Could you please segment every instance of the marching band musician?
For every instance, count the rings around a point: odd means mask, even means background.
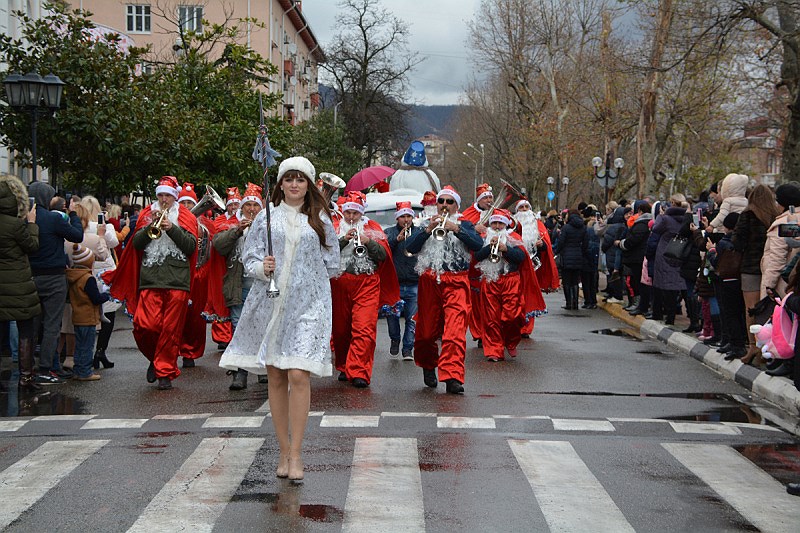
[[[333,303],[333,318],[332,331],[336,368],[339,372],[339,381],[350,381],[355,388],[364,388],[370,385],[377,334],[377,318],[381,312],[391,312],[399,314],[400,304],[399,286],[392,261],[388,243],[380,225],[364,216],[366,196],[359,192],[350,191],[342,205],[342,219],[334,222],[339,237],[340,255],[339,275],[330,280]]]
[[[158,390],[172,389],[171,381],[181,374],[176,364],[194,275],[198,235],[198,220],[189,210],[177,203],[178,185],[175,177],[163,176],[156,188],[157,201],[144,209],[139,216],[131,243],[124,251],[117,269],[103,275],[113,297],[126,302],[128,312],[133,315],[133,335],[139,349],[150,362],[147,372],[147,382],[152,383],[158,380]]]
[[[245,241],[252,223],[263,207],[262,198],[262,188],[256,184],[248,183],[237,219],[239,223],[219,232],[214,237],[212,242],[213,247],[220,256],[225,258],[225,270],[222,286],[225,307],[229,309],[231,319],[228,323],[235,332],[246,299],[253,284],[253,278],[246,277],[242,257]],[[247,370],[239,368],[228,372],[233,375],[229,390],[241,390],[247,388]]]
[[[437,200],[436,193],[433,191],[426,191],[423,196],[421,203],[422,209],[421,218],[429,218],[438,215]]]
[[[209,288],[210,294],[207,309],[207,315],[212,320],[212,340],[217,343],[218,349],[225,349],[232,338],[232,326],[230,322],[230,311],[225,305],[222,290],[222,281],[226,272],[225,263],[225,258],[219,255],[212,245],[211,262],[211,272]],[[242,199],[238,187],[229,187],[226,191],[226,212],[217,216],[214,221],[214,233],[237,227],[239,223],[238,214]]]
[[[477,268],[481,273],[481,297],[480,304],[483,309],[484,324],[483,349],[485,358],[491,362],[504,361],[504,349],[512,358],[517,356],[517,347],[521,338],[521,328],[528,318],[546,313],[546,307],[533,271],[532,263],[524,244],[508,229],[511,223],[511,215],[506,209],[496,209],[490,217],[483,248],[475,253]]]
[[[487,183],[482,183],[476,189],[475,196],[476,200],[473,204],[464,210],[462,218],[474,224],[476,232],[482,236],[486,232],[488,221],[486,216],[494,201],[494,195],[491,186]],[[470,292],[470,309],[469,328],[474,340],[478,340],[478,345],[482,346],[483,321],[482,310],[480,305],[481,297],[480,292],[481,276],[474,263],[469,268]]]
[[[392,253],[392,257],[399,284],[400,296],[404,303],[402,315],[405,320],[405,327],[401,340],[400,319],[392,314],[387,315],[387,327],[391,342],[390,355],[396,357],[399,353],[402,339],[402,360],[412,361],[415,336],[415,324],[414,317],[417,311],[418,280],[419,276],[416,270],[417,257],[406,250],[407,238],[424,230],[413,224],[415,214],[411,202],[396,202],[396,224],[386,230],[386,236]]]
[[[558,287],[558,276],[549,242],[549,235],[544,225],[535,215],[528,200],[523,198],[515,204],[515,217],[522,227],[522,241],[528,254],[534,262],[534,269],[538,291],[542,291],[542,283],[548,282],[549,286],[546,292],[550,292]],[[522,327],[521,338],[530,338],[535,325],[535,317],[531,317]],[[555,272],[555,282],[551,275],[545,274]],[[551,287],[555,283],[555,288]]]
[[[470,288],[467,271],[471,260],[471,253],[480,249],[483,244],[472,223],[463,219],[458,210],[461,198],[451,186],[445,186],[437,195],[439,215],[428,220],[423,231],[413,235],[407,239],[406,248],[409,252],[417,254],[417,272],[419,276],[419,300],[414,355],[416,364],[422,368],[425,386],[436,388],[439,378],[447,384],[447,393],[462,394],[465,377],[464,366],[466,347],[466,330],[468,325]],[[442,340],[441,356],[436,343],[440,336]]]

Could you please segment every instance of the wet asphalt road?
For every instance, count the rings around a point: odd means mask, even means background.
[[[211,343],[196,368],[186,369],[167,392],[145,383],[145,360],[135,349],[128,321],[120,315],[109,352],[116,368],[101,371],[102,381],[47,387],[46,394],[18,397],[3,390],[0,401],[0,499],[13,466],[25,469],[32,454],[51,441],[101,441],[100,448],[63,475],[52,488],[15,515],[7,509],[9,530],[124,531],[136,523],[152,530],[175,530],[167,520],[147,522],[150,516],[206,516],[173,500],[169,512],[151,510],[152,500],[177,498],[162,493],[203,446],[221,438],[250,446],[251,450],[232,452],[231,463],[242,468],[229,493],[215,496],[220,502],[206,525],[216,531],[333,531],[362,529],[358,502],[369,502],[369,494],[385,494],[386,509],[374,512],[388,522],[371,522],[374,531],[416,530],[441,531],[541,531],[550,529],[663,531],[694,530],[775,530],[795,516],[764,517],[748,503],[738,501],[730,483],[719,487],[703,477],[702,467],[684,463],[672,444],[712,446],[713,458],[732,449],[733,473],[742,468],[734,459],[745,458],[767,477],[765,492],[771,502],[785,481],[800,480],[800,457],[795,437],[762,423],[763,403],[690,357],[672,353],[659,343],[594,332],[626,327],[601,311],[564,311],[560,294],[547,296],[550,314],[538,320],[532,339],[522,341],[517,359],[496,363],[485,362],[475,343],[468,341],[466,393],[459,397],[423,386],[421,370],[411,362],[389,359],[385,322],[380,323],[372,385],[363,391],[331,378],[312,380],[312,411],[305,445],[306,479],[300,484],[274,478],[277,446],[268,416],[266,387],[251,377],[247,391],[229,392],[230,377],[217,366],[220,354]],[[412,446],[411,470],[370,458],[366,476],[360,450],[375,458],[379,445]],[[580,521],[581,508],[597,501],[596,523]],[[575,472],[557,468],[561,452]],[[34,419],[43,415],[86,415],[78,418]],[[107,427],[112,419],[123,419],[128,427]],[[695,458],[706,448],[687,448]],[[526,464],[525,453],[543,464]]]

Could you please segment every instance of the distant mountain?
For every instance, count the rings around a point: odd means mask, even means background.
[[[413,105],[406,119],[406,124],[409,134],[411,140],[416,139],[428,134],[434,134],[441,137],[447,138],[451,137],[451,124],[461,106],[454,105],[446,106],[431,106]]]

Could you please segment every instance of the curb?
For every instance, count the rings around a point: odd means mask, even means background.
[[[726,377],[733,380],[754,393],[783,409],[793,416],[800,417],[800,392],[795,387],[792,381],[784,377],[773,377],[750,365],[744,364],[740,360],[726,361],[723,355],[699,341],[692,335],[688,335],[672,329],[660,322],[645,319],[640,316],[630,316],[620,305],[598,302],[598,306],[614,317],[637,329],[641,335],[660,341],[675,350],[689,355]]]

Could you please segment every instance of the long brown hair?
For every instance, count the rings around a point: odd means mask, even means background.
[[[780,213],[776,203],[775,197],[771,189],[767,186],[763,184],[758,184],[751,192],[748,198],[748,204],[745,211],[751,211],[766,228],[769,228],[776,218]]]
[[[306,181],[308,185],[303,204],[300,209],[300,212],[307,215],[309,224],[318,236],[321,246],[325,248],[329,248],[326,242],[326,238],[324,224],[320,215],[324,213],[331,219],[331,213],[327,201],[311,179],[302,172],[292,170],[286,172],[275,187],[272,193],[271,198],[273,205],[277,207],[285,198],[284,194],[280,186],[282,179],[289,176],[296,177],[303,177]]]

